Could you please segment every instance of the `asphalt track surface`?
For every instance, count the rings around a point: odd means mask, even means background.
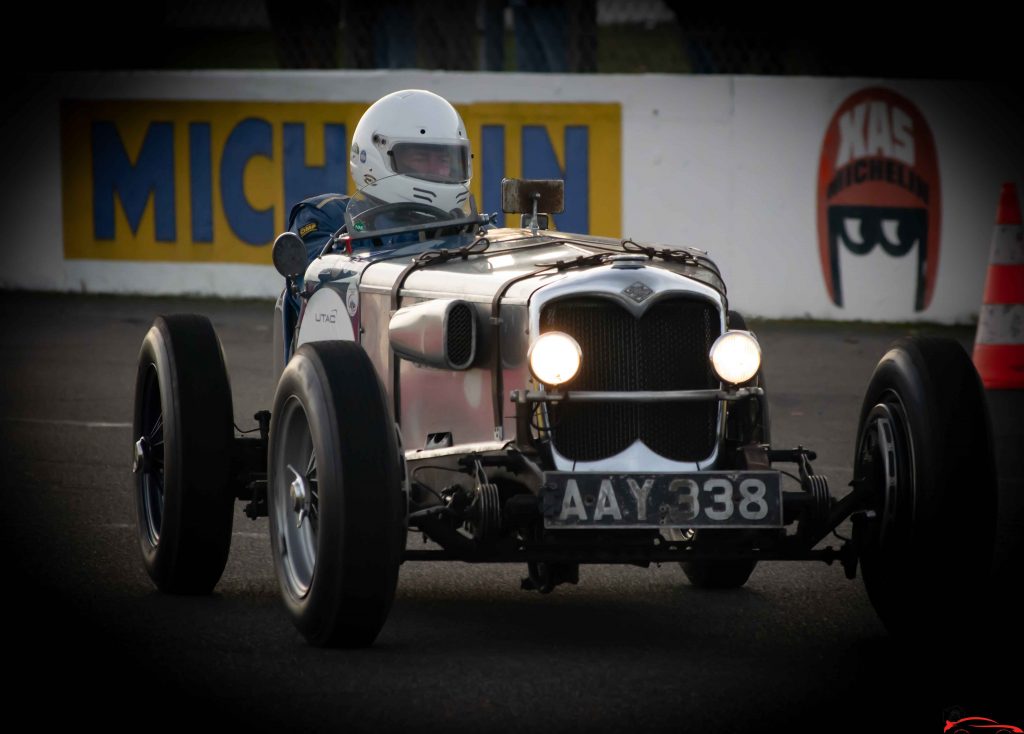
[[[231,726],[232,730],[385,731],[940,731],[943,710],[953,705],[1024,727],[1019,614],[996,599],[962,598],[957,579],[949,579],[949,604],[992,606],[991,634],[965,637],[959,629],[929,629],[923,643],[907,644],[891,640],[877,619],[859,579],[848,581],[839,567],[815,563],[762,563],[742,590],[704,593],[690,586],[674,563],[655,567],[583,566],[579,586],[562,586],[549,596],[519,590],[520,566],[408,562],[402,567],[395,606],[375,646],[363,651],[320,650],[307,646],[285,616],[273,574],[266,520],[249,521],[238,508],[228,568],[212,597],[171,597],[156,592],[142,566],[135,536],[130,467],[130,428],[135,360],[144,334],[157,313],[196,312],[211,316],[227,353],[237,424],[250,428],[252,413],[271,404],[271,307],[268,303],[15,294],[0,294],[0,473],[3,483],[0,517],[4,558],[6,709],[21,711],[33,725],[98,725],[115,730],[155,730]],[[861,394],[878,359],[905,327],[766,323],[755,325],[765,350],[775,446],[811,445],[820,455],[815,467],[839,488],[848,481]],[[942,329],[970,347],[970,329]]]

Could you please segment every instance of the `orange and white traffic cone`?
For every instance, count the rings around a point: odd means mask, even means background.
[[[993,568],[994,578],[1001,591],[1018,600],[1024,597],[1024,587],[1020,582],[1020,569],[1024,567],[1024,451],[1024,376],[1024,230],[1016,186],[1012,183],[1004,183],[1001,191],[981,313],[977,330],[973,360],[986,388],[991,421],[998,478],[998,520]]]
[[[1004,183],[1001,190],[981,312],[977,329],[973,357],[974,363],[987,390],[1024,389],[1024,229],[1016,187],[1014,183]]]

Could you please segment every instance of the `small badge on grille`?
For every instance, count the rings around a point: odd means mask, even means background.
[[[639,304],[640,303],[649,297],[653,292],[652,289],[645,285],[644,283],[637,281],[632,284],[621,292]]]

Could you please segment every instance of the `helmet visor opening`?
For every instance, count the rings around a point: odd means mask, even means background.
[[[429,181],[445,183],[461,183],[468,180],[468,164],[469,154],[468,145],[462,144],[396,143],[390,152],[395,173],[402,174]]]

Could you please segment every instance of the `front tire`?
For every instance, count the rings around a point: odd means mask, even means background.
[[[160,591],[184,594],[210,593],[224,571],[230,546],[234,498],[229,489],[230,454],[233,437],[233,414],[230,388],[220,344],[210,320],[198,315],[158,316],[141,345],[136,378],[133,435],[136,513],[138,537],[146,570]]]
[[[990,426],[982,384],[968,356],[958,342],[942,338],[908,338],[897,343],[877,364],[862,405],[854,465],[854,482],[869,484],[868,516],[855,522],[855,535],[868,596],[890,634],[906,634],[920,628],[924,620],[957,616],[959,630],[975,605],[982,607],[988,602],[971,592],[983,590],[991,568],[996,524],[996,478]],[[967,607],[951,609],[954,601]]]
[[[268,507],[275,569],[284,603],[294,623],[309,643],[319,646],[362,647],[373,643],[385,621],[393,601],[401,555],[404,505],[394,425],[380,380],[363,348],[349,342],[324,342],[301,345],[281,375],[272,413],[268,463]]]
[[[742,587],[748,580],[757,564],[757,560],[749,559],[725,559],[721,560],[707,560],[679,562],[690,584],[701,589],[730,589]]]

